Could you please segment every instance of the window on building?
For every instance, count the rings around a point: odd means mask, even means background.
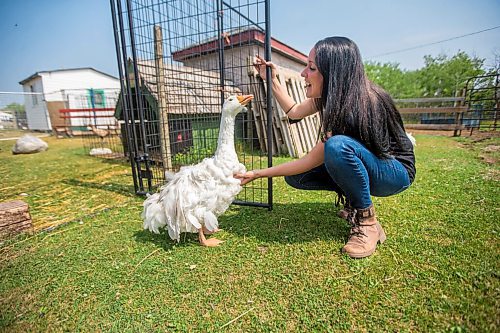
[[[106,106],[105,103],[105,97],[104,90],[89,89],[88,93],[89,99],[88,97],[89,107],[98,108],[103,108]]]
[[[36,91],[33,85],[30,85],[30,92],[34,94],[31,95],[32,97],[32,103],[33,105],[37,105],[38,103],[38,97],[35,93]]]

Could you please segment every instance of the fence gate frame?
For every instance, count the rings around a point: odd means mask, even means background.
[[[167,1],[157,0],[147,1],[147,5],[129,0],[110,0],[119,77],[121,86],[121,95],[116,108],[121,108],[123,121],[122,136],[127,145],[125,153],[130,163],[135,193],[141,195],[154,192],[161,184],[155,184],[154,180],[158,167],[152,157],[155,153],[150,142],[150,129],[151,123],[145,116],[148,107],[146,94],[143,88],[144,80],[141,76],[142,59],[138,56],[138,48],[148,48],[136,40],[143,38],[135,29],[143,29],[148,22],[144,22],[144,17],[137,18],[139,10],[145,8],[158,12],[158,9],[168,11],[158,15],[167,16],[172,3],[182,6],[201,6],[206,10],[215,3],[217,21],[213,39],[217,44],[217,55],[219,66],[219,78],[220,94],[219,111],[225,99],[227,77],[226,76],[225,50],[232,35],[228,36],[225,18],[233,15],[246,24],[236,28],[249,27],[259,30],[264,34],[263,46],[265,59],[271,61],[270,0],[240,0],[232,7],[232,0],[196,0],[196,5],[192,5],[189,1]],[[271,69],[267,67],[265,84],[265,100],[260,101],[267,113],[266,132],[267,158],[264,154],[260,165],[255,166],[252,158],[252,165],[246,168],[271,167],[273,160],[273,107]],[[160,179],[165,180],[165,171],[172,171],[168,119],[161,119],[163,114],[167,118],[166,112],[158,111],[159,125],[166,127],[165,133],[160,129],[158,139],[160,143],[162,160]],[[242,199],[238,196],[233,203],[240,205],[263,207],[271,210],[273,205],[273,182],[271,177],[260,182],[261,200],[252,200],[253,194]],[[163,73],[163,50],[170,52],[175,48],[163,39],[161,29],[154,25],[154,62],[157,73]],[[159,83],[162,78],[157,74],[156,92],[158,109],[165,110],[164,85]],[[264,10],[264,22],[257,20],[262,12],[262,5]],[[247,189],[253,190],[249,183],[243,188],[242,193]],[[256,8],[257,14],[252,13],[250,8]],[[248,62],[241,66],[252,66]],[[181,11],[186,8],[173,8]],[[262,87],[250,87],[258,90]],[[165,161],[165,155],[170,157]],[[244,8],[247,12],[239,11]],[[240,162],[248,164],[243,162],[239,155]],[[208,11],[202,14],[208,15]],[[211,14],[215,13],[212,9]]]

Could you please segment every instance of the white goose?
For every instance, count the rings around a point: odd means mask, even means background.
[[[142,217],[144,221],[144,228],[158,234],[161,228],[167,227],[169,236],[174,240],[179,241],[181,232],[198,232],[200,243],[204,246],[218,246],[222,241],[215,238],[206,239],[205,234],[210,234],[218,231],[218,216],[225,212],[236,196],[241,190],[240,180],[233,178],[234,174],[247,172],[245,168],[238,160],[234,144],[234,130],[235,118],[253,98],[253,94],[242,96],[232,96],[227,99],[222,107],[221,120],[217,149],[213,157],[207,158],[195,165],[181,167],[180,171],[171,176],[167,184],[162,187],[159,192],[150,196],[144,201]]]

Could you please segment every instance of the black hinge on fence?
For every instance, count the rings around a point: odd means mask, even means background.
[[[151,189],[151,183],[153,178],[153,174],[150,168],[151,159],[150,159],[148,154],[141,154],[143,155],[139,155],[134,158],[137,170],[140,178],[139,180],[142,185],[143,183],[143,179],[147,180],[148,188],[146,189],[140,189],[136,192],[139,194],[143,194],[147,193],[152,190]]]
[[[152,174],[151,170],[146,170],[142,169],[140,170],[141,176],[144,179],[152,180]]]

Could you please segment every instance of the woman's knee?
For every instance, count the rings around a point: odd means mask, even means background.
[[[353,139],[348,136],[344,135],[335,135],[331,137],[325,142],[325,149],[331,150],[337,152],[342,150],[346,145],[347,144]]]
[[[300,189],[300,185],[297,178],[298,178],[297,175],[293,175],[291,176],[285,176],[284,179],[286,183],[290,186],[294,188]]]
[[[336,135],[329,138],[325,143],[324,149],[325,159],[339,159],[345,154],[351,151],[350,147],[352,146],[350,144],[353,139],[347,136],[343,135]]]

